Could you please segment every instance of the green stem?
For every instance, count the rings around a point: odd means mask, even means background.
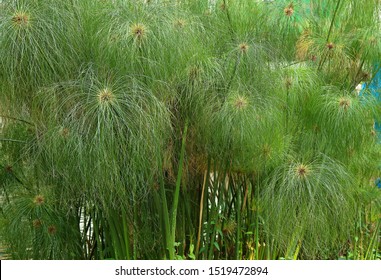
[[[328,55],[328,51],[327,50],[324,54],[323,58],[321,59],[319,63],[318,70],[321,70],[326,60]]]
[[[171,211],[171,222],[170,227],[171,225],[170,239],[172,243],[171,244],[170,251],[173,251],[174,249],[175,236],[176,226],[177,211],[179,199],[180,189],[182,177],[184,160],[185,154],[185,150],[186,138],[188,126],[188,120],[185,121],[184,129],[182,137],[182,141],[178,171],[176,183],[174,196],[173,203]]]
[[[135,197],[136,192],[136,188],[134,191],[134,195],[133,202],[134,203],[133,208],[133,241],[132,239],[133,245],[133,250],[132,255],[133,253],[133,259],[136,260],[137,258],[137,253],[138,251],[137,246],[138,248],[137,244],[139,236],[138,237],[138,232],[137,228],[139,223],[138,219],[137,200]]]
[[[226,14],[228,20],[229,26],[229,30],[232,36],[233,39],[234,37],[234,30],[231,18],[226,2],[226,0],[223,0],[223,4],[225,8]]]
[[[166,248],[167,248],[166,230],[166,226],[164,220],[163,214],[164,212],[162,202],[160,201],[160,197],[157,190],[154,190],[153,193],[153,198],[154,204],[158,213],[160,213],[158,216],[159,220],[159,224],[161,228],[162,238],[160,239],[164,242],[162,243],[163,247],[163,252],[160,257],[162,259],[164,259],[167,254]]]
[[[120,243],[122,243],[119,237],[119,230],[117,226],[119,223],[117,217],[118,219],[117,213],[114,211],[110,211],[111,215],[109,216],[107,220],[110,231],[111,239],[111,243],[113,244],[109,244],[109,246],[111,245],[112,246],[112,250],[114,253],[115,259],[123,259],[124,255],[123,252],[124,246]]]
[[[377,223],[377,225],[373,233],[370,241],[365,255],[365,259],[372,259],[372,256],[374,249],[377,249],[377,246],[374,245],[378,244],[377,240],[379,235],[381,223],[379,220]]]
[[[165,241],[165,248],[167,256],[170,260],[173,260],[174,258],[173,244],[171,244],[170,225],[169,213],[167,201],[166,196],[165,186],[162,174],[160,177],[160,191],[162,202],[161,214],[162,214],[164,229],[163,233]]]
[[[358,70],[355,75],[353,79],[353,81],[351,86],[351,90],[350,91],[354,90],[359,82],[361,82],[361,78],[359,81],[358,78],[358,77],[362,69],[365,62],[365,61],[367,54],[366,54],[361,62],[360,66],[359,66]]]
[[[23,143],[27,143],[27,141],[20,140],[16,139],[0,138],[0,141],[9,142]]]
[[[258,202],[259,203],[259,185],[255,186],[255,193],[256,203],[255,201],[256,209],[256,213],[255,218],[256,216],[255,229],[255,259],[258,260],[259,258],[259,208]]]
[[[235,202],[237,225],[235,251],[235,258],[236,260],[240,259],[241,238],[241,195],[240,186],[241,185],[237,184],[237,188],[236,203]]]
[[[199,221],[198,230],[196,247],[195,254],[196,259],[198,259],[199,249],[200,249],[201,237],[202,228],[203,214],[204,196],[205,192],[205,188],[207,184],[207,179],[209,179],[210,166],[210,162],[208,159],[208,165],[207,170],[205,170],[204,176],[202,189],[201,193],[200,204],[199,217]]]
[[[334,13],[333,18],[332,18],[330,26],[327,37],[327,43],[329,43],[330,36],[332,31],[333,26],[337,13],[338,12],[341,0],[338,0],[337,3]]]
[[[14,120],[26,123],[27,124],[35,126],[34,125],[34,124],[28,121],[14,117],[9,116],[5,115],[0,115],[0,118],[2,118]]]
[[[123,238],[125,249],[125,255],[126,259],[130,259],[131,258],[130,256],[129,239],[129,230],[127,220],[127,216],[125,212],[125,210],[122,211],[122,215],[123,233]]]
[[[236,74],[238,67],[238,66],[240,63],[241,55],[239,54],[237,54],[237,58],[235,63],[234,66],[232,73],[228,82],[226,91],[228,92],[230,88]]]
[[[99,224],[100,226],[99,219],[100,219],[99,214],[96,218],[94,211],[92,214],[92,216],[95,239],[97,243],[97,246],[99,254],[100,259],[103,260],[104,258],[103,250],[102,245],[102,244],[99,232]]]

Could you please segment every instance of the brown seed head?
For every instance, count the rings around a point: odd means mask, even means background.
[[[241,45],[240,43],[238,47],[240,51],[240,52],[244,54],[245,52],[246,54],[249,48],[249,45],[246,43],[241,43]]]
[[[284,9],[284,14],[289,17],[293,15],[294,11],[294,7],[293,4],[291,4]]]
[[[16,12],[12,17],[12,22],[17,26],[21,27],[25,27],[29,25],[30,19],[30,18],[28,14],[24,12]]]
[[[34,228],[40,228],[42,224],[42,221],[40,219],[36,219],[32,221],[32,224]]]
[[[137,23],[139,24],[133,24],[131,27],[131,35],[135,38],[140,41],[141,40],[145,38],[146,34],[147,31],[145,26],[143,24]]]
[[[37,195],[36,197],[35,195],[34,202],[36,205],[42,205],[44,202],[45,201],[44,196],[40,195]]]
[[[301,164],[297,166],[295,172],[296,170],[296,176],[301,179],[303,179],[307,177],[310,172],[309,168],[307,168],[309,167],[303,164]]]
[[[54,225],[50,225],[48,228],[48,232],[50,235],[54,235],[57,231],[57,229]]]
[[[333,43],[331,42],[326,45],[329,51],[330,50],[331,50],[335,47]]]
[[[5,165],[5,171],[8,173],[12,173],[13,171],[13,167],[11,165],[7,165],[6,167]]]
[[[370,73],[368,72],[362,72],[361,74],[363,82],[364,81],[368,81],[371,77],[370,78]]]
[[[234,104],[233,104],[236,109],[241,110],[247,107],[248,103],[248,101],[245,97],[241,96],[239,96],[234,100]]]
[[[109,88],[105,88],[101,90],[100,90],[98,94],[98,100],[100,104],[106,104],[111,103],[114,97],[111,90]]]
[[[345,111],[349,109],[347,108],[349,108],[351,104],[351,100],[345,97],[341,97],[339,100],[339,106],[345,110]]]
[[[70,132],[69,128],[65,127],[60,130],[60,135],[65,138],[67,138]]]

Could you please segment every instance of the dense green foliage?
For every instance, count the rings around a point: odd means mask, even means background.
[[[360,97],[354,88],[360,83],[370,83],[379,69],[373,68],[381,55],[380,0],[209,1],[71,0],[2,0],[0,5],[0,132],[1,242],[15,259],[335,259],[379,259],[381,252],[381,192],[373,183],[380,175],[380,145],[373,127],[374,118],[381,115],[380,104],[366,89]]]

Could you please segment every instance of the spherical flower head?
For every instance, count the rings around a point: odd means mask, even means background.
[[[35,196],[35,197],[33,201],[36,205],[40,206],[41,205],[45,202],[45,200],[44,196],[40,195],[39,195]]]
[[[331,50],[336,46],[331,42],[327,44],[328,51],[329,50]]]
[[[40,219],[36,219],[32,221],[32,224],[34,228],[40,228],[42,224],[42,221]]]
[[[361,73],[361,77],[362,81],[368,81],[371,77],[370,73],[368,72],[362,71]]]
[[[63,138],[67,138],[69,136],[70,132],[69,128],[65,127],[64,127],[60,130],[59,134],[60,132],[60,134]]]
[[[341,97],[339,100],[339,107],[344,109],[346,112],[348,109],[351,105],[351,100],[349,98],[345,97]]]
[[[104,88],[99,91],[97,96],[99,104],[101,105],[105,105],[111,103],[113,101],[114,97],[113,93],[112,92],[109,88]]]
[[[294,11],[294,7],[292,3],[291,4],[287,6],[284,10],[284,14],[289,17],[291,17],[293,15]]]
[[[11,19],[14,25],[20,28],[25,28],[29,26],[30,22],[30,16],[25,12],[21,11],[17,11],[12,17],[12,19]]]
[[[248,105],[248,101],[246,97],[242,96],[238,96],[233,99],[233,107],[238,110],[242,110],[245,109]]]
[[[300,179],[304,179],[309,175],[310,171],[309,167],[307,165],[303,164],[299,164],[295,169],[295,171],[296,177]]]
[[[242,43],[241,44],[240,43],[238,47],[239,51],[243,54],[246,54],[249,48],[249,45],[246,43]]]
[[[13,167],[10,165],[6,165],[8,166],[4,166],[6,167],[4,168],[7,173],[12,173],[13,171]]]
[[[146,37],[147,29],[144,24],[138,23],[137,24],[133,24],[130,28],[131,36],[136,39],[136,40],[141,41]]]
[[[56,226],[52,225],[50,225],[47,230],[49,231],[47,232],[51,235],[52,235],[56,234],[57,230]]]

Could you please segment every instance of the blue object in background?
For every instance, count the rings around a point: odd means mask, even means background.
[[[381,179],[379,178],[378,177],[375,181],[375,185],[380,189],[381,189]]]
[[[374,67],[374,71],[377,70],[379,70],[378,71],[372,79],[370,83],[364,83],[363,87],[362,88],[363,90],[367,88],[371,91],[372,95],[376,97],[380,102],[381,100],[381,95],[380,97],[381,89],[381,70],[379,65],[375,65]]]
[[[362,96],[362,92],[366,89],[368,89],[372,95],[373,96],[380,102],[380,107],[381,105],[381,70],[378,65],[376,65],[374,70],[378,69],[378,71],[375,75],[372,80],[369,84],[365,83],[363,84],[362,89],[360,93]],[[378,136],[379,140],[381,140],[381,122],[376,121],[375,119],[375,123],[374,127]]]
[[[380,107],[381,105],[381,70],[378,65],[375,65],[375,69],[379,69],[378,71],[372,80],[369,84],[365,83],[362,87],[362,91],[361,90],[360,95],[362,95],[362,93],[365,89],[368,89],[372,95],[373,96],[380,102]],[[378,137],[378,140],[381,144],[381,122],[375,120],[374,128],[376,132]],[[381,179],[377,178],[375,181],[375,186],[377,186],[380,190],[381,188]]]

